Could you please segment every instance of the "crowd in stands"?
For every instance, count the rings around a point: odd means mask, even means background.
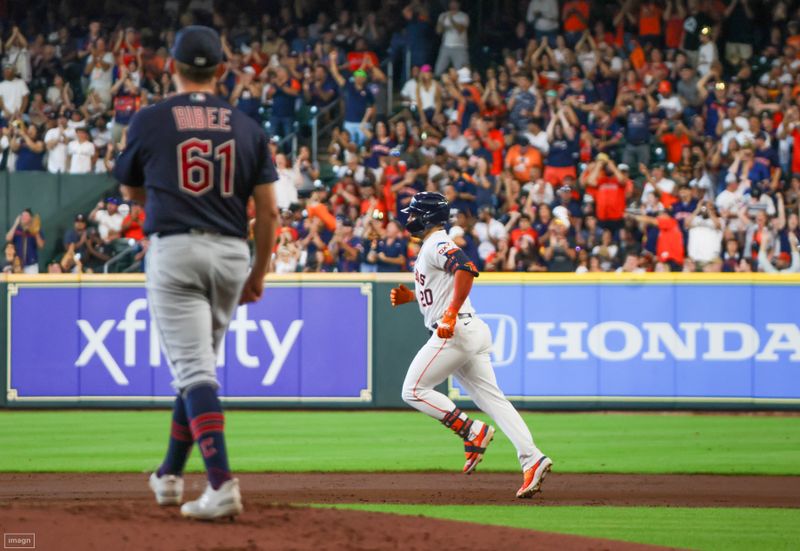
[[[0,88],[2,169],[73,173],[107,172],[125,143],[125,127],[137,110],[174,92],[169,51],[176,28],[196,21],[220,30],[227,59],[218,73],[218,93],[265,126],[280,179],[275,184],[282,220],[274,262],[275,271],[398,272],[412,268],[419,245],[404,232],[404,208],[417,191],[442,191],[452,206],[449,235],[483,271],[632,272],[659,271],[800,272],[800,2],[753,0],[502,0],[477,10],[478,2],[436,1],[274,2],[274,6],[234,11],[207,1],[163,3],[168,25],[157,28],[146,18],[66,18],[7,26]],[[136,242],[136,259],[146,263],[147,240],[141,228],[145,213],[139,205],[122,205],[112,197],[77,217],[49,271],[96,271],[121,248]],[[342,117],[317,163],[305,145],[293,157],[280,139],[297,129],[304,110],[339,104]],[[35,213],[23,212],[9,231],[2,266],[5,271],[35,271],[43,239]],[[398,102],[388,106],[386,59],[393,60]]]

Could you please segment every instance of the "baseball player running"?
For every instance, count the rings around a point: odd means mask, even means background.
[[[468,392],[475,404],[490,416],[516,447],[524,475],[523,483],[516,494],[518,498],[530,498],[540,489],[542,482],[552,466],[552,461],[535,446],[530,431],[519,414],[498,387],[490,360],[491,336],[488,326],[477,316],[469,300],[473,279],[479,275],[476,267],[448,236],[442,227],[449,217],[450,207],[442,194],[430,192],[416,193],[405,211],[409,216],[406,228],[414,236],[423,240],[415,266],[415,291],[401,285],[391,290],[391,304],[395,306],[417,300],[431,337],[412,361],[403,385],[402,398],[411,406],[438,420],[464,440],[466,462],[462,471],[468,475],[476,469],[493,437],[495,429],[479,420],[472,420],[446,396],[433,388],[453,374]]]
[[[207,470],[208,485],[199,499],[182,504],[181,513],[187,517],[206,520],[234,516],[243,511],[238,480],[231,477],[224,435],[224,418],[219,398],[215,364],[219,347],[237,304],[259,301],[276,232],[277,210],[272,184],[278,178],[268,150],[268,139],[260,127],[244,114],[214,95],[216,70],[223,57],[219,34],[209,27],[189,26],[178,33],[171,53],[176,62],[176,95],[137,113],[130,123],[126,146],[113,171],[126,197],[146,204],[145,232],[151,237],[146,262],[146,287],[151,317],[158,327],[162,347],[171,369],[176,395],[166,459],[148,481],[159,505],[177,505],[182,502],[183,484],[182,473],[193,442],[197,443]],[[253,195],[256,208],[254,232],[256,245],[253,262],[248,275],[250,256],[246,241],[247,226],[246,203]]]

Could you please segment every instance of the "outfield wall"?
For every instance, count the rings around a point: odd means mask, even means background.
[[[800,277],[758,274],[649,274],[645,275],[483,274],[472,294],[473,305],[493,331],[493,357],[500,386],[517,405],[534,409],[684,408],[733,409],[800,409],[800,330],[796,306],[800,303]],[[428,338],[415,305],[392,309],[387,294],[396,281],[410,282],[410,275],[307,275],[270,277],[263,301],[238,309],[219,354],[217,370],[226,404],[244,407],[318,408],[323,407],[368,408],[407,407],[400,401],[400,388],[408,365],[417,349]],[[142,276],[10,276],[0,281],[0,310],[4,311],[0,349],[6,367],[0,371],[0,405],[11,407],[165,407],[172,398],[169,370],[160,348],[158,330],[149,320]],[[441,386],[462,406],[472,405],[454,380]]]

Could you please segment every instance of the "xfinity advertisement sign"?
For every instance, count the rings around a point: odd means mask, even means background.
[[[168,363],[161,350],[158,328],[150,318],[144,289],[140,287],[48,287],[18,286],[10,295],[11,314],[8,395],[10,400],[89,398],[138,398],[145,399],[174,396]],[[371,380],[369,351],[371,299],[368,285],[352,284],[348,286],[301,287],[297,286],[271,287],[259,303],[238,307],[220,348],[217,363],[222,396],[229,399],[264,401],[371,401]]]
[[[607,284],[523,285],[477,285],[472,293],[472,303],[492,330],[493,344],[492,356],[499,384],[506,394],[520,400],[594,399],[713,400],[800,400],[800,321],[795,306],[800,300],[800,287],[786,285],[652,284]],[[453,382],[455,396],[459,396],[457,381]]]

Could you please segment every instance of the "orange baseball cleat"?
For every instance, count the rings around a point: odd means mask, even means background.
[[[517,492],[516,496],[519,498],[531,498],[534,494],[540,490],[543,480],[550,471],[553,463],[547,456],[542,456],[535,465],[524,472],[524,480],[522,485]]]
[[[476,420],[474,423],[484,425],[477,432],[477,436],[471,440],[465,440],[464,445],[466,460],[463,470],[463,474],[471,474],[475,469],[482,459],[487,447],[491,442],[494,436],[495,430],[492,426]]]

